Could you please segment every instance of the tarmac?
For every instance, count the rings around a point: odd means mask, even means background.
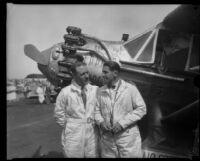
[[[56,122],[53,116],[54,112],[54,103],[46,104],[40,104],[37,99],[27,99],[20,97],[15,102],[11,102],[7,103],[7,159],[24,158],[64,158],[62,151],[61,140],[61,133],[62,129]],[[155,149],[151,153],[148,148],[144,154],[147,158],[151,158],[152,156],[160,158],[156,155],[164,155],[155,153]],[[166,155],[166,157],[172,157],[167,155]]]
[[[53,114],[54,108],[54,104],[40,104],[37,99],[30,99],[20,98],[18,101],[14,102],[7,103],[7,159],[20,158],[63,158],[61,143],[61,128],[55,121]]]

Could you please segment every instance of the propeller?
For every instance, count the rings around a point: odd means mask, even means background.
[[[24,49],[25,55],[29,57],[38,63],[43,65],[47,65],[48,64],[48,60],[46,56],[43,56],[45,55],[41,53],[35,46],[31,44],[28,44],[24,46]],[[50,52],[49,53],[50,55]]]

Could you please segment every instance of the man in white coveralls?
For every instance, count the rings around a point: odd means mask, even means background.
[[[63,148],[65,157],[72,158],[93,158],[98,157],[97,152],[97,133],[96,129],[94,125],[94,113],[96,101],[96,92],[98,87],[89,84],[89,75],[87,67],[85,63],[81,62],[77,62],[74,66],[72,66],[73,79],[70,85],[63,88],[59,94],[56,100],[56,104],[54,114],[57,123],[63,127],[61,141]]]
[[[100,128],[101,136],[101,157],[106,158],[135,158],[142,157],[141,150],[141,138],[138,126],[137,125],[137,121],[141,119],[146,113],[146,106],[144,101],[140,93],[137,88],[133,85],[119,78],[120,67],[119,64],[113,61],[109,61],[104,63],[102,72],[105,84],[104,86],[99,89],[97,95],[98,103],[96,107],[95,114],[95,119]]]

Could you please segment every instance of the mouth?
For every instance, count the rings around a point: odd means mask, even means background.
[[[108,80],[109,79],[105,77],[101,77],[104,78],[102,80],[104,85],[107,84]]]
[[[108,79],[106,77],[102,77],[103,79],[103,81],[107,81]]]
[[[88,77],[87,79],[84,80],[85,83],[88,83],[89,81]]]

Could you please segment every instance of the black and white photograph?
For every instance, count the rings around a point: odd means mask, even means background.
[[[6,3],[6,81],[7,87],[6,104],[6,135],[7,159],[24,158],[185,158],[190,159],[199,158],[199,87],[200,63],[199,57],[200,53],[200,5],[184,4],[22,4]]]

